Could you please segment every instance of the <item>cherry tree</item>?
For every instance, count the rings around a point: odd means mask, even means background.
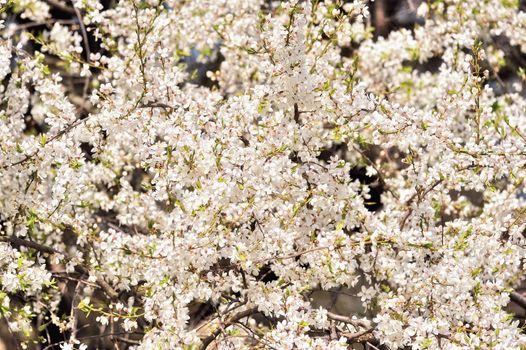
[[[385,37],[376,33],[369,1],[159,0],[0,0],[0,313],[12,343],[20,349],[98,349],[113,343],[111,349],[351,349],[356,343],[375,349],[525,349],[526,338],[517,319],[506,308],[511,299],[526,308],[526,300],[516,290],[522,279],[525,254],[526,101],[522,90],[526,75],[526,15],[518,1],[435,0],[406,2],[407,9],[416,19],[410,28],[393,28]],[[353,305],[336,307],[337,299],[348,294]]]

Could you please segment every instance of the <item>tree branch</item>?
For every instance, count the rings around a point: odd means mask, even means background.
[[[1,236],[0,241],[9,243],[18,248],[19,247],[23,246],[34,249],[43,253],[52,254],[63,254],[63,253],[53,248],[37,243],[32,241],[28,241],[15,236]]]
[[[75,14],[75,11],[70,7],[57,0],[43,0],[46,2],[53,7],[54,7],[69,14]]]
[[[513,292],[511,293],[510,294],[510,299],[521,307],[525,309],[526,309],[526,297],[523,296],[517,292]]]
[[[221,333],[223,329],[228,327],[232,325],[242,319],[246,317],[250,316],[259,312],[258,307],[254,307],[237,313],[227,320],[226,322],[222,323],[222,327],[219,327],[203,340],[201,345],[200,350],[205,350]]]
[[[345,323],[350,324],[355,327],[362,327],[371,330],[372,326],[370,322],[365,320],[353,319],[349,317],[337,314],[331,312],[327,312],[327,314],[328,318],[337,321]]]
[[[32,241],[25,240],[15,236],[0,236],[0,241],[9,243],[17,247],[25,246],[23,247],[31,248],[43,253],[50,254],[59,254],[64,256],[70,258],[66,253],[62,252],[51,247],[46,246],[36,242]],[[118,297],[118,293],[99,275],[97,273],[97,282],[100,287],[110,298],[115,299]],[[77,265],[78,270],[83,274],[89,274],[90,270],[85,267],[81,265]]]

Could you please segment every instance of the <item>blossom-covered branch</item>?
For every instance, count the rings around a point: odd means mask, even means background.
[[[110,347],[124,349],[348,349],[358,342],[377,349],[523,349],[526,342],[519,315],[510,313],[509,303],[526,309],[519,287],[524,277],[526,219],[526,135],[524,85],[526,78],[526,13],[519,1],[437,0],[433,1],[253,0],[124,0],[116,1],[0,0],[0,313],[15,347],[85,349]]]

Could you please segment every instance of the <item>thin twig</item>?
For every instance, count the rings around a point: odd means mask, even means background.
[[[80,296],[81,284],[80,279],[75,288],[71,304],[70,317],[71,333],[71,337],[75,336],[78,330],[77,328],[78,320],[78,305],[80,302]],[[82,275],[81,278],[82,280]]]
[[[77,338],[80,341],[92,339],[98,339],[106,337],[112,337],[118,335],[122,335],[135,334],[144,335],[144,332],[132,331],[128,332],[124,332],[110,333],[94,335]],[[63,340],[65,341],[60,341],[49,345],[42,349],[42,350],[46,350],[51,349],[56,346],[60,344],[62,344],[68,342],[68,340]]]
[[[81,34],[86,56],[86,62],[90,63],[90,59],[91,53],[88,40],[87,31],[83,22],[82,16],[80,12],[76,7],[72,0],[73,9],[77,18],[78,18],[80,29]],[[83,92],[82,100],[85,101],[86,99],[89,86],[90,79],[90,75],[88,73],[85,78]]]
[[[363,157],[366,161],[366,162],[370,164],[376,172],[378,176],[378,179],[380,182],[388,192],[392,194],[394,198],[398,199],[399,198],[397,194],[392,191],[386,182],[382,172],[380,170],[374,162],[374,161],[367,156],[364,151],[363,151],[359,148],[352,145],[350,146]]]
[[[443,182],[443,179],[438,179],[440,180],[435,181],[431,186],[422,193],[418,191],[417,191],[406,201],[405,205],[409,207],[405,215],[402,219],[400,223],[400,230],[403,230],[407,220],[411,214],[413,210],[410,206],[417,196],[421,196],[421,198],[425,197],[425,196],[441,183]]]

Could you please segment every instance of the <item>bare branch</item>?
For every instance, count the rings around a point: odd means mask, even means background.
[[[517,292],[513,292],[511,293],[510,294],[510,299],[521,307],[525,309],[526,309],[526,297],[525,297]]]
[[[58,0],[45,0],[49,5],[67,13],[72,14],[74,15],[75,13],[74,9],[66,5],[60,1]]]

